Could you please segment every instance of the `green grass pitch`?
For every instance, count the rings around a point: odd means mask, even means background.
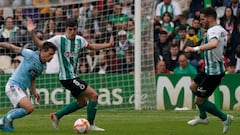
[[[213,116],[208,114],[210,123],[207,125],[190,126],[185,123],[192,118],[197,115],[197,111],[144,111],[122,110],[119,111],[99,110],[96,117],[96,121],[97,125],[106,129],[106,132],[90,132],[86,134],[93,135],[219,135],[223,134],[222,131],[222,124],[220,120]],[[52,127],[49,117],[49,113],[57,110],[50,110],[36,109],[32,114],[26,117],[14,121],[15,131],[13,134],[18,135],[73,135],[75,134],[72,128],[74,121],[78,118],[82,117],[86,117],[86,110],[80,110],[64,117],[60,120],[59,130],[55,131]],[[234,116],[234,120],[227,135],[240,135],[240,119],[239,112],[235,111],[228,111],[227,113]],[[1,117],[7,110],[0,110]],[[0,135],[9,135],[9,133],[4,133],[0,131]]]

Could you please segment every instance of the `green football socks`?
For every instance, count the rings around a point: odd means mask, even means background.
[[[207,117],[206,111],[200,106],[202,105],[198,105],[199,111],[199,117],[202,119],[208,118]]]
[[[205,111],[218,117],[223,121],[225,121],[227,119],[227,115],[221,111],[221,110],[216,107],[216,105],[211,102],[207,100],[205,102],[199,105],[198,105],[200,112],[200,118],[204,117],[207,118],[203,115],[207,115],[202,112],[204,111],[205,113]]]
[[[87,106],[87,118],[91,126],[92,125],[94,124],[94,121],[97,109],[97,102],[95,101],[96,102],[90,101],[89,102]]]
[[[74,101],[72,102],[60,110],[56,113],[55,114],[58,119],[59,119],[65,115],[69,114],[81,108],[77,102],[78,101]]]

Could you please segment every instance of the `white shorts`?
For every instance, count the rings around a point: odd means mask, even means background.
[[[6,94],[13,105],[15,109],[17,107],[19,102],[22,98],[27,96],[27,93],[19,87],[15,85],[11,85],[7,84],[5,88],[5,90]]]

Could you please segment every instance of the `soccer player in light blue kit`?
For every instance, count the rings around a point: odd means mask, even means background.
[[[58,57],[60,70],[59,79],[61,83],[65,88],[71,92],[71,94],[76,100],[67,105],[55,113],[51,113],[50,116],[54,128],[57,129],[60,120],[63,116],[71,113],[77,110],[86,106],[87,104],[87,118],[90,124],[89,131],[105,131],[105,129],[96,126],[94,122],[97,109],[98,94],[88,83],[80,79],[79,75],[77,73],[77,68],[79,57],[81,52],[84,48],[92,50],[98,50],[111,47],[113,46],[114,42],[113,36],[111,36],[108,43],[96,44],[91,44],[86,41],[82,36],[77,35],[77,20],[73,19],[74,18],[70,18],[65,21],[65,34],[61,35],[57,35],[47,40],[48,41],[53,43],[58,49],[57,53]],[[27,20],[27,28],[33,40],[38,47],[41,47],[45,41],[42,41],[37,37],[33,31],[36,27],[31,20]]]
[[[54,54],[57,49],[55,45],[54,45],[50,42],[45,42],[41,48],[40,47],[40,51],[34,51],[16,46],[12,44],[4,42],[0,42],[0,47],[10,49],[17,53],[20,53],[24,58],[23,60],[16,70],[9,79],[6,85],[5,90],[6,94],[13,105],[14,109],[12,109],[0,119],[0,129],[4,132],[14,132],[13,121],[14,119],[21,118],[31,113],[32,112],[34,108],[32,103],[27,94],[26,90],[29,88],[39,103],[40,99],[40,95],[36,90],[36,78],[41,75],[44,70],[46,69],[46,62],[48,62],[52,59]]]

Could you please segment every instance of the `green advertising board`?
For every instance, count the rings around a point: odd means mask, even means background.
[[[157,93],[156,91],[157,99],[157,109],[162,110],[169,109],[173,109],[177,107],[186,107],[190,109],[192,109],[196,108],[195,104],[194,103],[194,97],[189,88],[189,86],[194,76],[178,75],[158,75],[156,76],[157,86]],[[221,108],[227,110],[236,110],[240,108],[240,76],[239,74],[233,74],[231,75],[226,75],[221,84],[221,85],[216,89],[220,91],[218,92],[209,97],[209,100],[213,102],[219,106]],[[208,82],[211,83],[213,82]]]
[[[99,94],[99,107],[104,109],[113,108],[134,108],[133,100],[134,100],[133,96],[134,92],[134,86],[133,75],[125,74],[110,74],[106,75],[96,74],[87,74],[85,75],[80,75],[81,79],[85,80],[89,80],[88,83],[95,89],[96,89]],[[58,74],[44,74],[37,79],[37,90],[41,95],[41,101],[38,106],[36,101],[31,98],[34,103],[36,107],[47,108],[57,108],[61,107],[66,104],[70,103],[73,99],[69,91],[64,89],[61,85],[58,79]],[[0,98],[1,96],[0,108],[12,107],[6,96],[5,91],[5,85],[9,76],[10,75],[3,75],[2,73],[1,77],[0,86]],[[89,79],[93,77],[95,79]],[[29,92],[28,90],[28,94],[31,95]]]
[[[190,109],[195,109],[196,107],[194,103],[194,97],[190,91],[189,86],[194,76],[188,75],[177,75],[156,75],[156,80],[151,80],[156,82],[156,86],[152,86],[156,89],[152,92],[147,92],[143,90],[142,95],[142,104],[146,103],[151,100],[155,103],[153,107],[149,104],[145,104],[145,106],[149,106],[149,108],[154,108],[160,110],[170,109],[171,110],[177,107],[187,107]],[[99,94],[99,109],[134,109],[134,75],[128,74],[107,74],[103,75],[95,74],[88,74],[79,76],[84,80],[91,80],[88,82]],[[35,107],[44,108],[59,108],[71,102],[73,99],[69,91],[64,89],[61,85],[58,80],[58,75],[54,74],[45,74],[37,79],[37,89],[40,93],[42,99],[39,105],[32,97],[31,99],[34,104],[35,102]],[[221,108],[228,110],[236,110],[240,108],[240,74],[234,74],[232,75],[226,75],[224,79],[218,89],[220,91],[216,94],[208,98],[217,104]],[[7,108],[12,107],[8,99],[5,94],[5,85],[9,76],[10,75],[0,75],[0,108]],[[148,95],[154,93],[150,96]]]

